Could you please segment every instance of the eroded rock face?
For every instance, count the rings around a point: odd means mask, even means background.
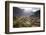
[[[39,17],[29,16],[16,16],[16,20],[13,21],[14,25],[14,27],[36,27],[40,26],[40,21]]]

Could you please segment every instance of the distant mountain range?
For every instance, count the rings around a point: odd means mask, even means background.
[[[29,13],[25,13],[24,11],[26,10],[16,7],[13,7],[13,14],[14,18],[16,16],[39,16],[40,18],[40,10],[35,11],[37,12],[32,12],[31,9]]]

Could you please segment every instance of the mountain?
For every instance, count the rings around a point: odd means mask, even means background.
[[[36,12],[30,11],[32,10],[25,11],[25,9],[22,9],[17,7],[13,7],[13,16],[39,16],[40,18],[40,10],[37,10]]]
[[[39,16],[40,18],[40,10],[39,10],[35,12],[34,15],[35,16]]]

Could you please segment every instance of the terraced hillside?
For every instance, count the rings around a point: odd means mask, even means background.
[[[39,27],[40,25],[40,21],[39,17],[31,16],[18,16],[14,17],[14,19],[13,23],[14,23],[13,27]]]

